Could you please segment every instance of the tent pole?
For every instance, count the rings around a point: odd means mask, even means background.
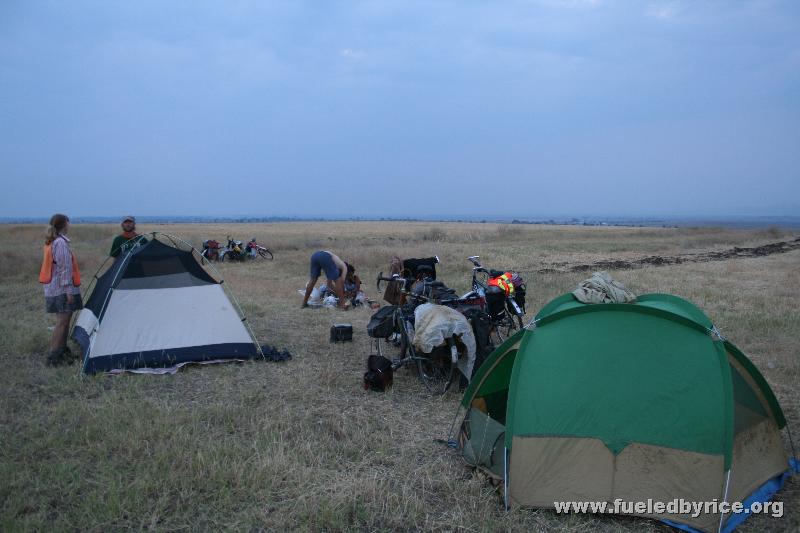
[[[725,503],[727,502],[729,485],[731,472],[731,468],[729,468],[727,472],[724,493],[722,502]],[[722,532],[724,513],[720,513],[720,519],[718,529],[718,533]]]
[[[453,440],[454,434],[454,428],[457,420],[462,410],[462,406],[459,404],[458,408],[457,406],[456,412],[453,418],[448,435],[448,445]]]
[[[508,483],[508,448],[504,447],[504,500],[505,511],[508,511],[510,508],[509,504]]]

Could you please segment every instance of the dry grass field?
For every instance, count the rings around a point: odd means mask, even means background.
[[[460,398],[457,392],[430,398],[414,375],[400,371],[390,392],[381,395],[362,390],[361,376],[370,345],[365,329],[370,310],[300,309],[300,294],[306,280],[309,254],[318,249],[330,249],[352,263],[367,284],[368,296],[376,297],[373,280],[379,270],[387,270],[390,256],[417,257],[440,255],[440,278],[461,292],[468,288],[470,255],[478,254],[487,265],[520,270],[528,281],[529,315],[553,297],[572,289],[589,274],[570,272],[564,266],[604,260],[703,252],[794,239],[798,236],[778,229],[739,231],[711,228],[686,229],[534,226],[485,224],[380,222],[141,226],[139,230],[172,233],[198,245],[206,238],[256,238],[275,252],[275,261],[219,265],[222,274],[236,293],[260,341],[291,350],[293,360],[282,363],[253,362],[189,367],[171,376],[80,376],[77,366],[52,369],[44,365],[52,318],[45,314],[41,288],[37,282],[43,226],[0,226],[0,299],[3,303],[0,333],[0,530],[106,531],[151,529],[162,531],[230,530],[301,530],[636,531],[669,531],[658,522],[638,518],[559,515],[546,510],[516,509],[507,513],[486,480],[465,467],[457,455],[433,439],[445,438]],[[760,257],[610,271],[636,293],[670,292],[695,302],[758,366],[772,386],[800,442],[800,313],[800,250]],[[101,264],[117,228],[113,226],[73,226],[71,236],[86,279]],[[800,527],[800,482],[794,478],[776,498],[786,503],[784,517],[755,516],[740,531],[797,531]],[[343,321],[354,324],[353,343],[329,344],[329,325]]]

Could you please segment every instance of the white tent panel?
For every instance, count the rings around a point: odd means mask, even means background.
[[[252,339],[235,309],[219,284],[162,289],[114,290],[98,328],[89,358],[174,348],[233,343],[253,343]]]

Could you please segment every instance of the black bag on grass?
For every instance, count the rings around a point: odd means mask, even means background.
[[[392,385],[393,379],[393,371],[391,361],[385,357],[377,355],[369,355],[367,362],[367,371],[364,375],[363,384],[365,390],[372,390],[378,392],[383,392]]]
[[[352,341],[353,329],[351,324],[335,324],[331,327],[330,334],[330,342],[337,342]]]
[[[369,336],[375,338],[388,338],[393,332],[393,314],[396,308],[396,306],[391,305],[382,307],[373,314],[367,326],[367,331]]]

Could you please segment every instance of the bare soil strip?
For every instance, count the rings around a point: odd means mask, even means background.
[[[776,242],[754,247],[735,247],[725,250],[683,254],[675,256],[648,256],[632,260],[605,259],[586,264],[569,265],[568,263],[558,263],[551,267],[539,269],[537,273],[572,272],[577,272],[601,270],[626,270],[642,268],[653,266],[662,266],[689,263],[695,263],[726,260],[738,258],[761,257],[800,249],[800,237],[793,240]]]

